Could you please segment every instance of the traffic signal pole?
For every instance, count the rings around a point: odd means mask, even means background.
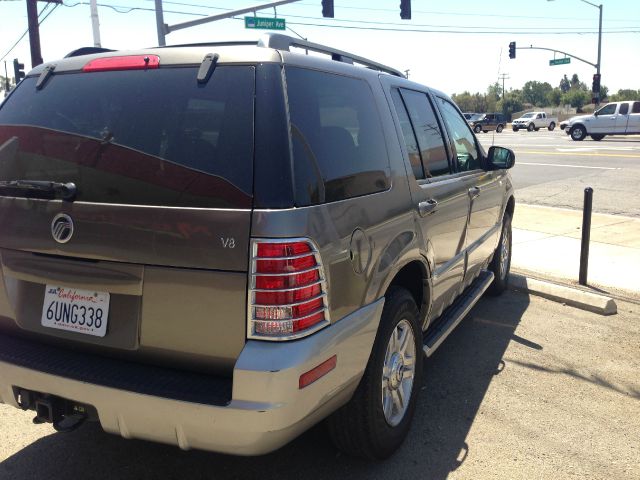
[[[37,6],[37,0],[26,0],[27,4],[27,8],[28,26],[30,46],[32,68],[43,63],[41,52],[40,41]]]

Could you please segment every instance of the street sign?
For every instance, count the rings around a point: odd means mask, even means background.
[[[285,19],[273,18],[258,17],[250,16],[245,16],[245,28],[252,29],[262,29],[281,30],[285,30]]]
[[[570,62],[570,57],[566,57],[564,58],[549,60],[549,65],[552,66],[556,65],[569,64]]]

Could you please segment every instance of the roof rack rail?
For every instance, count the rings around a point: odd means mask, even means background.
[[[116,51],[114,50],[105,48],[97,47],[82,47],[68,53],[64,58],[68,58],[85,55]]]
[[[160,47],[152,47],[157,48],[167,49],[181,47],[194,47],[217,46],[233,46],[256,45],[257,41],[253,40],[254,41],[234,41],[212,42],[192,43],[186,44],[182,44],[168,45]]]
[[[278,50],[290,51],[290,46],[301,48],[319,53],[330,55],[333,60],[351,64],[357,63],[370,68],[396,76],[406,78],[404,74],[400,71],[360,56],[319,44],[281,34],[271,33],[265,33],[256,44],[260,47],[271,48]]]

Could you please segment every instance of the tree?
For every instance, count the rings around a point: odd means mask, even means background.
[[[640,100],[640,90],[626,89],[620,89],[617,93],[613,94],[609,97],[609,101],[615,101],[636,100]]]
[[[568,78],[566,74],[565,74],[563,78],[561,80],[559,86],[559,88],[563,94],[569,91],[571,87],[571,83]]]
[[[513,113],[522,111],[524,107],[522,99],[522,92],[519,90],[512,90],[512,91],[505,93],[505,97],[498,102],[497,108],[510,119],[512,117]]]
[[[580,112],[583,106],[591,101],[591,96],[590,92],[577,88],[572,88],[570,91],[562,95],[562,102],[565,104],[569,104]]]
[[[546,94],[546,105],[557,106],[561,104],[563,92],[561,88],[555,88]]]
[[[573,88],[579,88],[580,84],[580,81],[578,75],[574,73],[572,76],[570,83],[570,87]]]
[[[552,86],[549,83],[545,82],[544,83],[536,81],[529,81],[524,84],[522,91],[523,100],[535,106],[544,106],[545,104],[547,95],[553,90]]]

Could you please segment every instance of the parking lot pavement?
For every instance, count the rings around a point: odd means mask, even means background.
[[[620,302],[617,315],[604,317],[510,290],[499,298],[484,297],[426,364],[416,417],[409,438],[399,452],[385,462],[372,463],[343,456],[332,447],[321,425],[273,454],[254,458],[241,458],[194,451],[184,453],[177,448],[121,438],[103,433],[97,425],[86,425],[71,434],[55,434],[49,426],[32,426],[30,414],[0,405],[0,479],[45,478],[49,480],[77,478],[141,479],[182,478],[247,479],[251,478],[306,479],[334,478],[429,479],[551,479],[640,479],[640,376],[640,336],[639,305]]]

